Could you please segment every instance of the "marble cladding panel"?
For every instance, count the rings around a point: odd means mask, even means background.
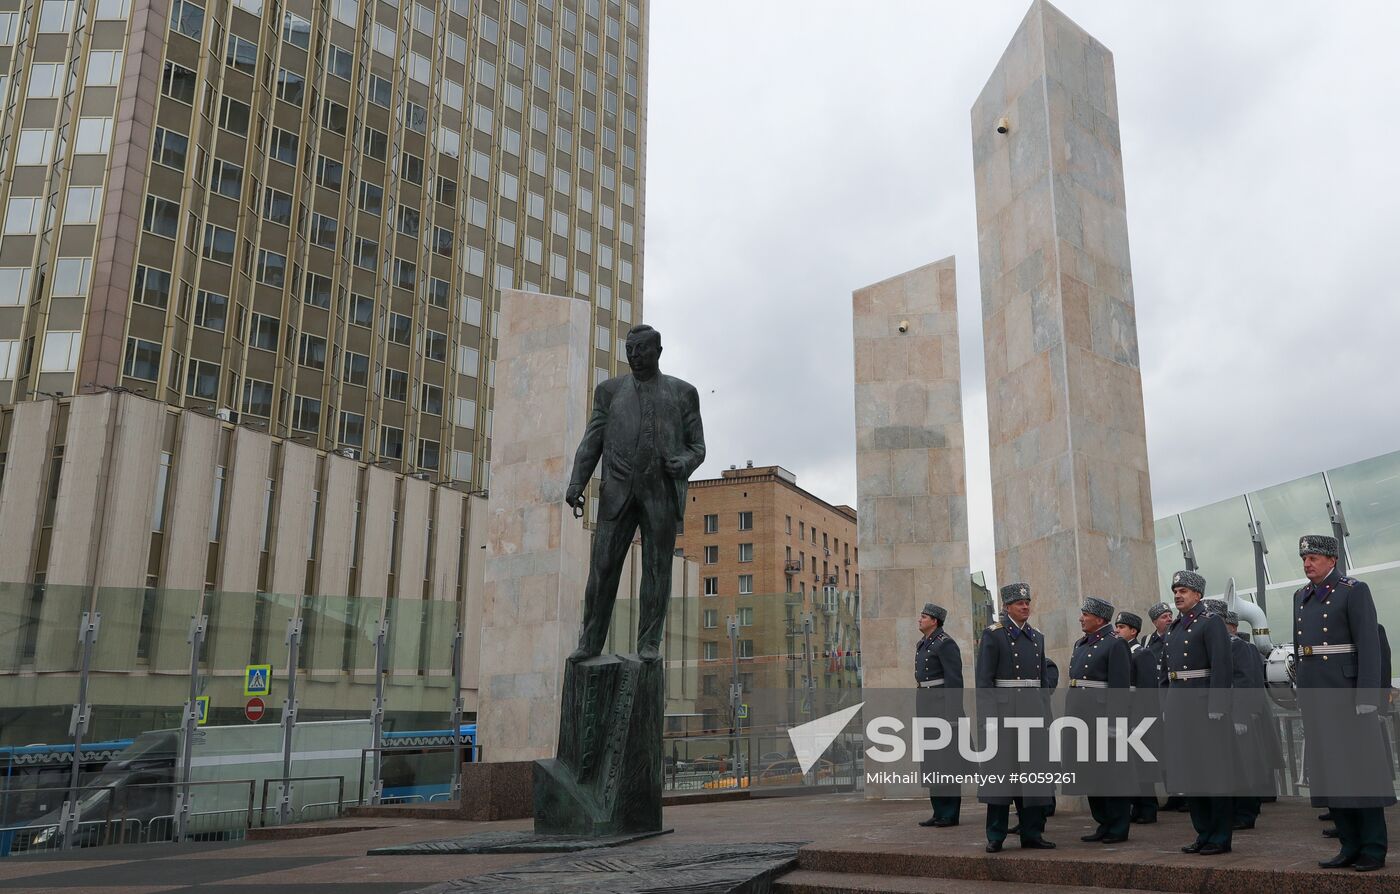
[[[954,262],[949,258],[856,291],[853,296],[853,326],[855,337],[858,536],[862,553],[862,647],[866,687],[906,687],[910,683],[919,609],[930,600],[950,609],[948,630],[964,645],[964,659],[971,661],[970,590],[968,566],[965,475]]]

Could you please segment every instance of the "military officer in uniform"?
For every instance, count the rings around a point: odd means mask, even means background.
[[[1334,858],[1319,863],[1324,868],[1353,867],[1360,872],[1383,868],[1389,843],[1383,809],[1395,802],[1388,755],[1377,708],[1390,681],[1381,679],[1383,658],[1373,598],[1366,583],[1341,575],[1336,568],[1338,547],[1335,537],[1308,534],[1300,539],[1299,552],[1309,583],[1294,594],[1294,647],[1297,664],[1297,687],[1306,740],[1305,758],[1315,804],[1329,808],[1342,849]],[[1318,690],[1355,690],[1354,698],[1340,703],[1337,694]],[[1356,780],[1365,780],[1367,792],[1340,790],[1353,787]],[[1347,782],[1338,781],[1344,771]]]
[[[1182,852],[1209,856],[1231,852],[1233,809],[1230,798],[1222,795],[1224,779],[1212,778],[1212,761],[1232,754],[1226,732],[1232,674],[1229,636],[1222,617],[1201,603],[1206,580],[1194,571],[1178,571],[1172,577],[1173,598],[1179,613],[1164,635],[1164,658],[1160,671],[1160,684],[1167,688],[1164,701],[1168,791],[1185,794],[1196,836],[1195,842],[1182,847]],[[1229,778],[1227,759],[1224,766],[1225,779]]]
[[[944,629],[947,613],[946,608],[928,602],[919,616],[918,623],[922,637],[916,645],[914,676],[919,690],[917,694],[918,714],[922,717],[941,717],[956,722],[961,713],[962,692],[964,685],[960,650],[956,642]],[[930,799],[933,810],[931,817],[918,824],[927,827],[951,827],[959,824],[961,798],[959,785],[930,786]],[[934,772],[935,767],[926,765],[922,768],[925,773]]]
[[[1048,684],[1044,637],[1028,623],[1031,596],[1029,584],[1015,583],[1000,588],[1006,623],[991,624],[982,633],[975,670],[975,679],[983,728],[988,717],[1008,714],[1037,715],[1043,712],[1039,690]],[[1043,837],[1046,808],[1053,803],[1053,787],[1019,787],[1019,794],[1013,794],[1009,785],[979,791],[979,800],[988,805],[986,823],[987,853],[1001,852],[1007,834],[1011,804],[1016,801],[1020,818],[1019,832],[1023,848],[1053,849],[1054,844]],[[1016,771],[1015,748],[1002,744],[996,756],[985,769],[996,773]],[[1035,698],[1016,697],[1030,694]]]
[[[1084,720],[1091,730],[1098,718],[1116,715],[1119,708],[1126,707],[1124,695],[1131,685],[1132,665],[1131,654],[1126,641],[1118,637],[1112,624],[1113,606],[1102,599],[1087,597],[1081,608],[1080,625],[1084,635],[1074,644],[1069,669],[1069,688],[1066,699],[1065,714]],[[1093,833],[1080,837],[1084,842],[1120,843],[1128,839],[1131,800],[1125,795],[1088,794],[1089,807],[1097,826]],[[1105,774],[1106,767],[1096,767],[1094,783],[1085,786],[1091,773],[1076,771],[1080,787],[1088,791],[1123,791],[1128,780]],[[1117,697],[1110,703],[1110,695]]]
[[[1138,640],[1142,625],[1141,617],[1133,612],[1119,611],[1114,623],[1116,634],[1128,644],[1131,658],[1130,690],[1133,694],[1130,707],[1130,717],[1133,725],[1148,717],[1160,717],[1160,701],[1157,696],[1159,669],[1157,654]],[[1130,822],[1140,824],[1157,823],[1158,804],[1154,788],[1161,775],[1156,765],[1143,762],[1137,766],[1133,785],[1135,794],[1130,797]],[[1153,754],[1161,754],[1160,719],[1147,733],[1146,740]]]
[[[1145,646],[1154,654],[1159,667],[1163,661],[1165,644],[1164,636],[1173,619],[1171,606],[1165,602],[1158,602],[1148,609],[1148,618],[1154,626],[1154,632],[1148,636]],[[1184,798],[1178,795],[1169,795],[1161,810],[1183,812],[1188,809]],[[1164,731],[1166,721],[1164,716],[1159,725]]]
[[[1268,725],[1272,724],[1272,717],[1267,708],[1265,665],[1258,649],[1251,643],[1238,635],[1238,615],[1227,610],[1224,614],[1231,645],[1234,709],[1232,718],[1236,731],[1236,776],[1246,794],[1237,793],[1233,799],[1234,812],[1233,827],[1236,831],[1253,829],[1259,816],[1263,794],[1271,789],[1275,763],[1268,749]]]

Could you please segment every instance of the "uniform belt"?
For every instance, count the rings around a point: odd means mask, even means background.
[[[1081,679],[1072,679],[1069,681],[1071,687],[1078,688],[1108,688],[1108,683],[1104,681]]]
[[[1341,644],[1325,645],[1299,646],[1300,654],[1305,657],[1333,655],[1354,653],[1358,650],[1355,644]]]
[[[995,688],[1040,688],[1041,684],[1039,680],[1023,679],[995,679]]]
[[[1199,669],[1195,670],[1174,671],[1169,672],[1169,679],[1174,680],[1180,680],[1201,679],[1209,677],[1211,673],[1211,669]]]
[[[945,685],[945,678],[937,678],[937,679],[918,681],[918,686],[921,688],[925,688],[936,687]]]

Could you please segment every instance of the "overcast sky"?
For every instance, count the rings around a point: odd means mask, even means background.
[[[799,485],[832,502],[855,504],[851,291],[951,254],[957,257],[972,564],[995,578],[969,108],[1028,8],[1028,2],[745,0],[652,0],[644,314],[665,337],[664,367],[700,388],[710,457],[696,477],[713,477],[732,463],[780,464],[798,474]],[[1161,516],[1400,447],[1400,298],[1396,284],[1400,268],[1400,53],[1400,5],[1387,2],[1123,2],[1067,0],[1056,5],[1114,52],[1155,515]]]

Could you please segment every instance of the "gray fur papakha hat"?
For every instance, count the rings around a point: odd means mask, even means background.
[[[1228,605],[1223,599],[1215,598],[1203,600],[1203,604],[1212,612],[1223,617],[1228,611]]]
[[[1003,606],[1020,601],[1031,601],[1029,584],[1019,582],[1017,583],[1009,584],[1000,588],[1000,595]]]
[[[947,609],[930,602],[925,605],[921,613],[930,617],[942,623],[946,621],[947,613]]]
[[[1326,535],[1304,535],[1299,542],[1299,557],[1312,554],[1335,558],[1338,556],[1338,544],[1336,538]]]
[[[1120,611],[1115,621],[1116,624],[1123,624],[1131,627],[1141,632],[1142,626],[1142,620],[1140,616],[1134,613],[1126,611]]]
[[[1203,594],[1206,584],[1205,578],[1196,572],[1183,570],[1177,572],[1173,575],[1171,585],[1174,590],[1177,587],[1184,587],[1195,590],[1197,592]]]
[[[1233,625],[1238,626],[1239,622],[1239,618],[1237,613],[1233,611],[1226,611],[1224,614],[1225,623],[1228,625]]]
[[[1112,619],[1114,607],[1106,601],[1095,597],[1090,596],[1086,597],[1081,607],[1081,612],[1097,616],[1107,621]]]
[[[1148,613],[1149,619],[1155,622],[1156,619],[1164,614],[1171,614],[1172,610],[1171,606],[1164,602],[1158,602],[1149,608]]]

